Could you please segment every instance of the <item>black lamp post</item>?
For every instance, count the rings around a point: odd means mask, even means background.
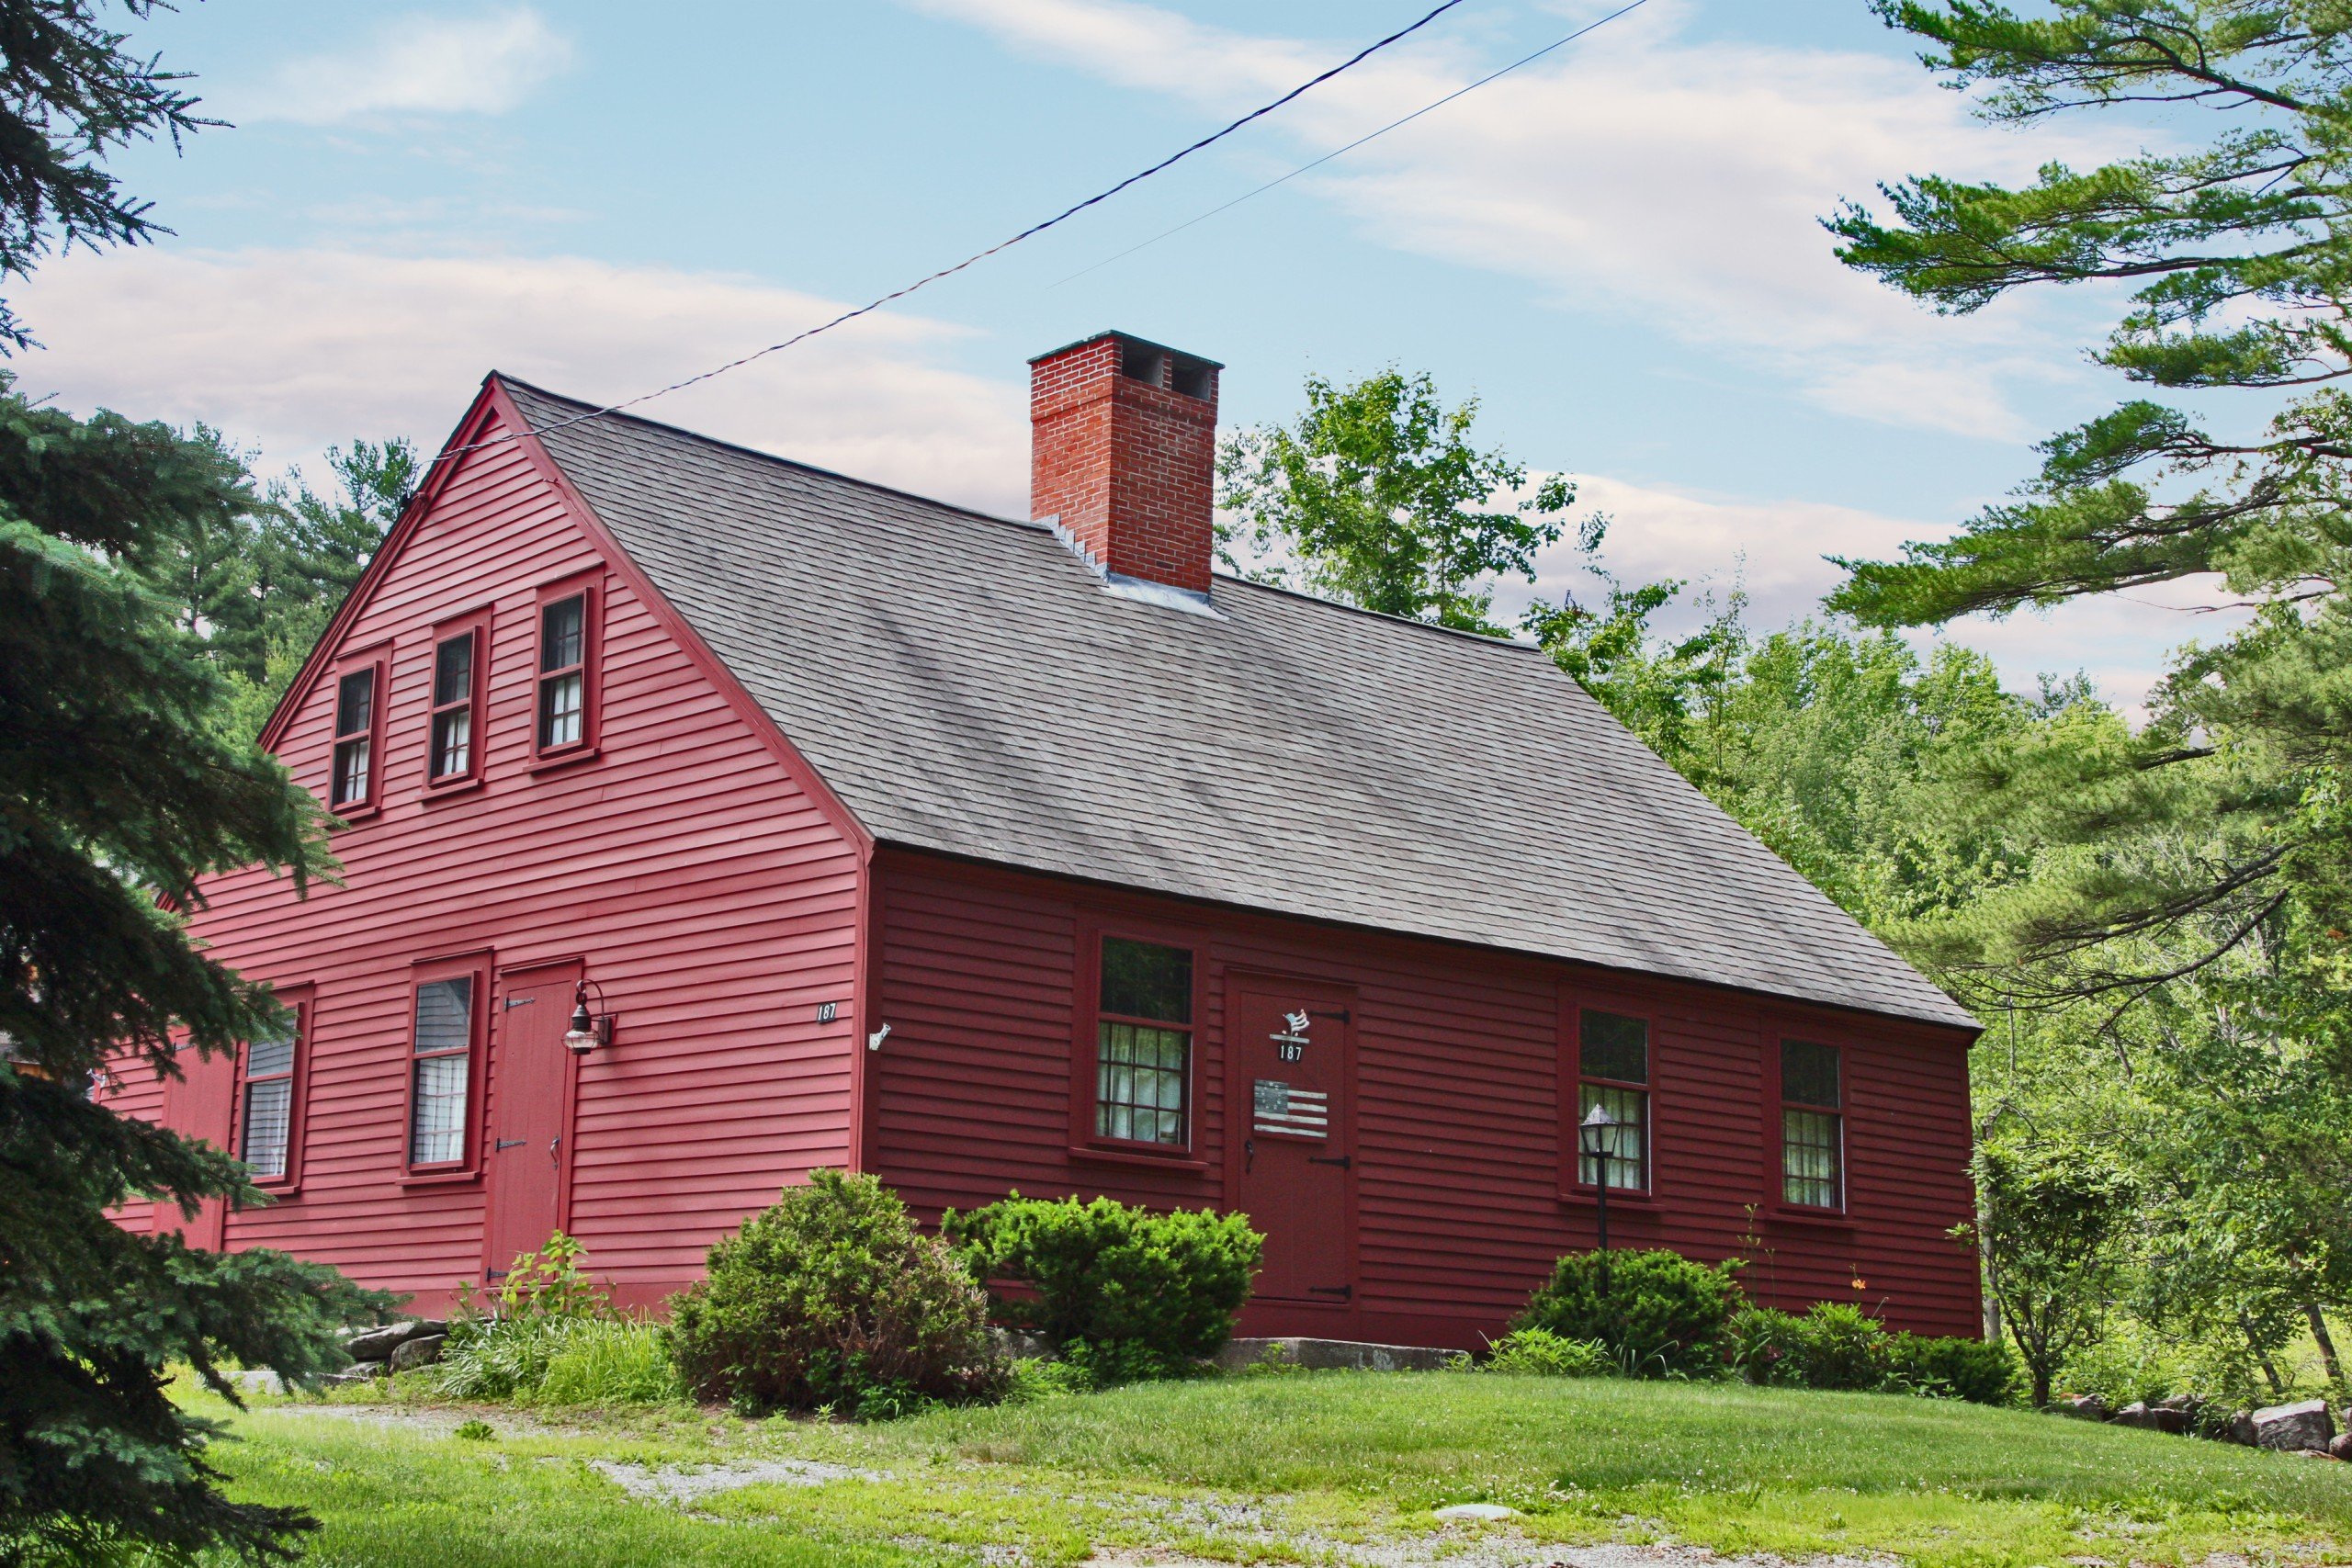
[[[1602,1294],[1609,1295],[1610,1284],[1608,1214],[1610,1160],[1614,1156],[1612,1133],[1620,1124],[1602,1105],[1596,1102],[1578,1126],[1579,1151],[1595,1162],[1598,1211],[1598,1232]]]

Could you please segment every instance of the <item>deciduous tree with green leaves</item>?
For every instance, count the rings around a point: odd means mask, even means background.
[[[1498,450],[1481,451],[1470,443],[1476,400],[1447,408],[1427,372],[1408,374],[1393,367],[1349,386],[1308,377],[1306,410],[1293,425],[1270,424],[1229,435],[1219,451],[1220,502],[1238,519],[1221,530],[1220,552],[1227,564],[1259,579],[1301,588],[1373,610],[1494,637],[1507,632],[1489,619],[1497,577],[1533,578],[1535,553],[1562,536],[1576,489],[1564,476],[1550,477],[1521,500],[1508,500],[1526,483],[1526,469]]]

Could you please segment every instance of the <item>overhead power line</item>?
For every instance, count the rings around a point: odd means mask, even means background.
[[[1629,4],[1409,113],[1256,187],[1061,279],[1050,287],[1059,287],[1127,257],[1290,181],[1566,46],[1645,4],[1647,0],[1634,0]]]
[[[1038,235],[1134,186],[1261,119],[1385,49],[1422,29],[1465,0],[1443,0],[1418,19],[1358,51],[1355,54],[1154,164],[991,245],[821,323],[741,356],[639,396],[583,412],[526,434],[542,434],[632,408],[710,379],[798,344],[876,310]],[[435,462],[519,438],[519,432],[442,451]]]

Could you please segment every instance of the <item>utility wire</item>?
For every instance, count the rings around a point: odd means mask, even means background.
[[[1465,0],[1443,0],[1419,18],[1357,51],[1354,55],[1142,170],[998,243],[818,325],[725,363],[627,400],[605,405],[529,432],[517,432],[441,452],[435,462],[520,438],[524,434],[543,434],[626,410],[698,384],[805,342],[887,306],[1035,236],[1155,175],[1282,107],[1381,51],[1422,29]]]
[[[1057,281],[1051,288],[1058,288],[1155,244],[1311,171],[1388,132],[1392,131],[1553,52],[1641,6],[1647,0],[1634,0],[1625,6],[1412,112],[1206,211]]]

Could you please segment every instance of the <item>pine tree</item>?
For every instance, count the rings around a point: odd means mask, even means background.
[[[106,1210],[138,1196],[193,1212],[208,1197],[258,1202],[241,1165],[221,1152],[110,1111],[85,1090],[104,1072],[172,1072],[175,1039],[201,1053],[229,1052],[283,1019],[266,988],[232,976],[191,945],[183,922],[203,873],[259,863],[304,882],[331,871],[318,809],[271,757],[218,736],[219,673],[155,584],[168,575],[192,584],[188,604],[220,589],[219,531],[249,507],[241,471],[216,442],[103,413],[85,421],[35,404],[0,377],[0,1562],[93,1559],[143,1546],[179,1559],[215,1546],[256,1558],[286,1557],[307,1520],[294,1511],[227,1500],[203,1459],[208,1427],[174,1404],[167,1369],[178,1362],[226,1395],[225,1357],[307,1380],[339,1362],[336,1324],[385,1303],[327,1269],[263,1250],[220,1256],[115,1226]],[[141,242],[155,229],[96,161],[110,146],[198,126],[175,76],[128,52],[86,0],[0,0],[0,276],[20,275],[54,244]],[[26,343],[25,328],[0,304],[0,345]]]
[[[1929,44],[1924,59],[1959,85],[1984,90],[1984,112],[2018,126],[2125,105],[2195,104],[2213,130],[2204,146],[2078,171],[2053,163],[2021,189],[1922,176],[1886,189],[1891,221],[1852,205],[1830,220],[1845,261],[1945,311],[1964,312],[2017,291],[2100,280],[2131,287],[2132,306],[2094,358],[2158,393],[2253,392],[2247,434],[2215,433],[2186,411],[2143,397],[2043,444],[2041,474],[2013,501],[1989,508],[1949,541],[1911,545],[1898,562],[1848,562],[1851,579],[1831,603],[1879,626],[1928,625],[2215,573],[2256,615],[2242,633],[2180,655],[2139,732],[2109,720],[2038,731],[1987,752],[1951,798],[2051,850],[2036,885],[1991,905],[1944,956],[2027,982],[2017,999],[2040,1006],[2099,996],[2120,1007],[2260,941],[2305,977],[2345,976],[2352,917],[2352,400],[2339,384],[2352,372],[2352,10],[2296,0],[2063,0],[2033,17],[1984,0],[1873,0],[1883,19]],[[2159,932],[2202,940],[2154,965],[2130,939]]]

